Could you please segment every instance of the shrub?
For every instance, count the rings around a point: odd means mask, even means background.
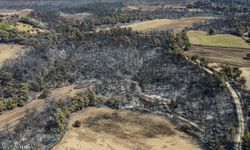
[[[40,95],[39,95],[38,99],[44,99],[48,97],[49,93],[49,91],[47,90],[43,90],[42,94]]]
[[[116,98],[112,97],[113,98],[108,99],[105,104],[107,106],[113,109],[119,109],[119,102]]]
[[[73,127],[76,127],[77,128],[81,127],[81,121],[77,120],[76,120],[73,125]]]
[[[215,33],[215,29],[214,28],[210,28],[208,32],[209,35],[214,35]]]

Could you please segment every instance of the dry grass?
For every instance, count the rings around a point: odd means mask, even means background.
[[[12,60],[16,58],[21,55],[21,54],[27,50],[24,46],[16,44],[0,44],[0,66],[4,63],[10,60]]]
[[[170,19],[158,19],[154,20],[146,21],[141,22],[123,26],[120,27],[125,27],[129,28],[129,27],[136,31],[150,32],[151,31],[161,31],[172,30],[176,33],[180,32],[181,31],[187,27],[188,28],[194,27],[192,26],[195,24],[204,24],[214,18],[212,17],[187,17],[189,18],[184,18],[176,20]]]
[[[209,35],[205,32],[199,31],[189,31],[188,34],[189,39],[192,44],[200,45],[213,46],[229,47],[242,48],[249,48],[250,50],[250,44],[246,43],[245,40],[240,37],[235,36],[233,35],[227,34],[223,34]]]
[[[32,26],[28,24],[23,24],[25,23],[18,22],[16,26],[16,29],[21,32],[25,32],[28,33],[32,35],[34,35],[40,32],[46,32],[42,29],[38,28]]]
[[[243,76],[246,80],[246,89],[250,91],[250,67],[243,67],[239,69],[242,71],[242,78]]]
[[[34,93],[33,96],[35,100],[34,100],[28,104],[27,104],[23,107],[16,108],[12,110],[4,112],[0,116],[0,131],[2,131],[6,130],[5,126],[8,125],[12,128],[11,129],[19,122],[21,118],[23,118],[26,112],[26,110],[33,109],[37,109],[38,111],[42,111],[47,104],[43,99],[37,99],[37,97],[42,93],[38,92],[40,93]],[[84,89],[77,89],[73,88],[76,86],[63,86],[65,87],[58,88],[51,90],[49,96],[55,99],[56,100],[61,100],[67,97],[70,97],[74,95],[78,92]]]
[[[68,131],[61,142],[52,149],[57,150],[63,150],[70,149],[74,150],[79,149],[91,150],[89,149],[118,150],[146,150],[150,149],[154,150],[167,149],[175,150],[184,149],[194,150],[195,149],[199,149],[197,145],[192,142],[188,140],[186,135],[177,131],[171,123],[163,117],[152,115],[128,111],[117,111],[109,109],[99,108],[89,108],[86,110],[75,114],[71,117],[69,125],[70,131]],[[75,128],[71,125],[77,120],[82,121],[82,126],[79,128]]]
[[[176,9],[181,11],[182,10],[186,9],[186,7],[185,6],[177,5],[164,4],[164,7],[162,7],[162,4],[156,4],[154,5],[128,5],[121,10],[126,11],[131,11],[140,10],[146,12],[150,11],[154,11],[162,9]]]
[[[92,15],[89,13],[79,13],[71,14],[60,12],[59,15],[64,18],[66,19],[73,20],[77,20],[81,21],[85,19],[87,17]]]
[[[31,9],[15,10],[1,9],[0,10],[0,15],[5,16],[7,16],[18,15],[22,17],[22,16],[26,16],[30,14],[33,10]]]

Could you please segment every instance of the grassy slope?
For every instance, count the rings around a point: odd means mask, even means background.
[[[16,28],[18,31],[23,32],[27,32],[33,35],[33,34],[37,34],[39,32],[44,32],[44,30],[34,27],[30,26],[32,25],[21,23],[22,22],[18,22]]]
[[[232,35],[228,34],[223,34],[209,35],[205,32],[199,31],[189,31],[188,34],[190,40],[192,44],[200,45],[213,46],[227,47],[244,48],[250,48],[250,44],[246,43],[242,38]]]

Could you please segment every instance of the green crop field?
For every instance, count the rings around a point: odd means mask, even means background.
[[[214,46],[238,48],[249,48],[250,50],[250,44],[246,42],[245,41],[245,40],[240,37],[238,37],[233,35],[227,34],[223,34],[209,35],[205,32],[199,31],[190,31],[188,32],[188,36],[189,38],[191,43],[194,44],[199,45]]]

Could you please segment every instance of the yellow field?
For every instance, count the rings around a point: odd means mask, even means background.
[[[23,46],[16,44],[0,44],[0,66],[4,63],[12,59],[14,59],[21,55],[21,54],[27,50],[27,48],[26,50]]]
[[[3,112],[4,113],[0,115],[0,132],[5,131],[6,131],[6,125],[10,125],[9,126],[11,130],[14,129],[14,128],[25,115],[27,110],[30,110],[35,109],[39,111],[43,111],[48,102],[43,99],[38,99],[38,96],[42,93],[40,92],[32,93],[32,99],[34,99],[33,101],[27,104],[23,107],[19,107],[9,111]],[[73,88],[76,86],[72,85],[70,86],[65,86],[60,88],[52,89],[50,90],[49,97],[50,97],[54,98],[52,99],[57,101],[60,100],[64,100],[65,98],[74,96],[77,93],[83,90],[84,89],[77,89]]]
[[[37,34],[39,32],[46,32],[44,30],[37,28],[31,26],[31,25],[18,22],[16,26],[16,29],[21,32],[26,32],[32,35]]]
[[[146,150],[150,149],[155,150],[169,150],[167,149],[176,150],[186,149],[191,150],[198,150],[200,149],[196,142],[192,141],[187,135],[176,130],[174,126],[164,117],[154,115],[146,114],[142,114],[137,112],[127,111],[118,111],[109,109],[101,108],[89,108],[85,110],[77,113],[70,117],[69,126],[69,131],[65,135],[61,142],[56,145],[53,150],[98,150],[100,149],[105,150]],[[71,127],[77,119],[82,122],[82,126],[78,128]]]
[[[241,48],[249,48],[250,50],[250,44],[246,43],[245,40],[240,37],[235,36],[233,35],[227,34],[223,34],[209,35],[205,32],[199,31],[190,31],[188,32],[188,36],[189,38],[191,43],[197,45],[214,46],[224,47]]]
[[[121,27],[126,28],[131,28],[136,31],[150,32],[151,31],[161,31],[172,30],[176,33],[180,32],[181,31],[187,27],[188,28],[192,28],[194,24],[204,24],[214,18],[212,17],[190,17],[188,18],[184,18],[176,20],[170,19],[158,19],[147,21],[140,22],[128,25],[121,26]]]

